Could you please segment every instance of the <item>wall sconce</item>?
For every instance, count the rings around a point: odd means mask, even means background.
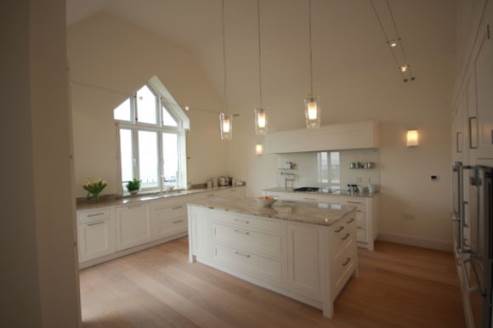
[[[419,145],[419,134],[417,130],[408,130],[406,136],[406,141],[407,147],[415,147]]]
[[[220,121],[220,125],[221,139],[224,140],[231,140],[232,138],[232,127],[233,129],[232,123],[233,117],[232,115],[228,115],[222,112],[221,112],[219,116]]]
[[[255,149],[256,155],[258,156],[263,154],[263,145],[261,144],[256,144]]]

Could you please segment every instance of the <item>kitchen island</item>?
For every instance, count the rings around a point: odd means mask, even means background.
[[[358,261],[357,257],[355,207],[340,204],[291,202],[277,202],[270,208],[258,208],[255,199],[246,198],[231,200],[220,198],[210,198],[206,200],[191,202],[188,206],[189,261],[202,263],[235,276],[239,278],[321,309],[326,317],[332,317],[334,301],[351,277],[358,274]]]

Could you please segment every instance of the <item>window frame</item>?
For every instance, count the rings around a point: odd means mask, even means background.
[[[159,94],[149,82],[144,85],[147,86],[156,97],[156,124],[141,122],[138,121],[137,91],[144,87],[142,86],[130,96],[130,121],[114,119],[117,133],[118,150],[118,168],[121,192],[123,195],[128,194],[124,186],[125,181],[122,181],[122,168],[120,129],[127,129],[131,131],[132,147],[132,172],[134,178],[140,179],[139,146],[138,132],[141,131],[157,132],[158,177],[158,187],[141,188],[140,192],[160,192],[165,191],[164,176],[164,162],[165,158],[163,150],[163,133],[177,134],[177,173],[175,189],[183,189],[187,187],[186,146],[186,131],[183,120],[175,113],[166,106],[168,103],[167,99]],[[167,111],[177,123],[176,127],[164,125],[163,118],[163,110]]]

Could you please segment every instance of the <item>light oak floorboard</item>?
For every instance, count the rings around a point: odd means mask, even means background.
[[[415,327],[445,328],[465,327],[459,285],[452,254],[377,241],[375,253],[360,249],[360,276],[351,280],[336,301],[334,318],[330,320],[323,317],[321,311],[201,264],[188,264],[188,240],[184,238],[80,271],[83,328],[106,328],[227,327],[293,327],[373,328],[396,327],[408,328]]]

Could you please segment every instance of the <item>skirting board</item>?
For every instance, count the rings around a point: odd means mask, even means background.
[[[433,240],[418,238],[413,236],[397,234],[379,233],[377,240],[386,241],[401,244],[413,246],[430,249],[452,252],[453,248],[453,243],[449,242],[437,240]]]

